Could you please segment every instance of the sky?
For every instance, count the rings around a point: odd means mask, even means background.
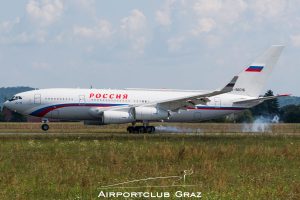
[[[141,88],[205,89],[211,90],[222,87],[235,75],[241,71],[272,44],[282,44],[286,46],[284,51],[265,89],[272,89],[275,94],[288,93],[299,96],[300,53],[300,1],[296,0],[155,0],[148,1],[138,0],[123,1],[107,0],[0,0],[0,87],[21,86],[29,86],[37,88],[69,87],[76,88]]]

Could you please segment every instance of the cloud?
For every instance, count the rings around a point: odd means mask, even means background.
[[[211,31],[216,27],[216,23],[213,19],[209,18],[204,18],[199,20],[197,26],[193,29],[192,29],[191,33],[196,36],[200,34],[205,32],[206,33],[210,32]]]
[[[243,20],[248,9],[248,4],[243,0],[196,0],[191,3],[186,5],[189,10],[188,14],[192,19],[190,23],[191,25],[187,27],[188,33],[186,36],[190,40],[192,40],[191,36],[197,36],[201,35],[201,40],[205,45],[212,46],[216,46],[222,43],[223,39],[231,36],[236,29],[245,30],[240,27],[245,23]],[[214,31],[214,33],[211,32]]]
[[[210,1],[204,0],[198,0],[194,5],[194,9],[197,13],[201,13],[203,15],[207,15],[213,13],[217,13],[222,7],[222,1],[220,0],[208,0]]]
[[[73,33],[78,36],[87,38],[92,39],[98,39],[100,40],[108,38],[112,36],[113,32],[112,27],[110,22],[106,20],[99,20],[99,21],[96,26],[92,27],[76,26],[73,29]]]
[[[278,17],[282,15],[287,7],[287,2],[289,1],[283,0],[263,0],[265,1],[258,0],[254,0],[256,1],[251,1],[251,7],[254,13],[259,17],[265,18],[269,18]]]
[[[133,50],[141,54],[144,53],[144,49],[146,45],[147,41],[146,42],[146,37],[141,36],[141,37],[136,38],[133,43],[132,46]]]
[[[94,0],[69,0],[69,2],[75,5],[78,10],[78,11],[82,12],[82,11],[86,14],[91,15],[96,17],[96,5],[95,7],[96,1]]]
[[[243,0],[208,0],[210,1],[202,0],[197,0],[193,6],[193,9],[196,14],[201,17],[208,17],[212,18],[216,21],[222,23],[227,23],[232,24],[236,22],[239,18],[243,12],[245,12],[248,6],[246,2]]]
[[[182,48],[182,44],[185,40],[185,37],[184,36],[180,36],[178,37],[174,37],[167,40],[168,49],[170,52],[174,52],[178,51]]]
[[[204,42],[209,46],[212,47],[220,45],[222,41],[220,37],[216,35],[208,35],[204,38]]]
[[[121,23],[120,30],[121,28],[121,33],[132,42],[132,48],[139,53],[142,54],[144,51],[145,46],[147,42],[146,36],[147,22],[145,15],[140,10],[136,9],[135,9],[130,12],[130,15],[121,19]]]
[[[4,35],[0,34],[0,44],[6,45],[17,44],[24,44],[33,43],[42,44],[46,42],[47,42],[48,37],[48,33],[44,30],[40,29],[38,29],[31,32],[28,32],[24,31],[14,34],[6,34]]]
[[[43,26],[47,26],[54,23],[56,21],[60,18],[63,12],[64,6],[62,1],[60,0],[44,0],[40,1],[36,0],[30,0],[26,6],[26,10],[31,19],[36,22],[40,25]]]
[[[93,9],[95,6],[95,0],[71,0],[78,4],[81,8],[87,8],[89,10]]]
[[[158,10],[156,13],[156,20],[159,24],[163,26],[167,26],[171,25],[172,22],[170,17],[170,13],[162,10]]]
[[[36,40],[37,42],[41,44],[46,42],[48,34],[48,32],[44,30],[38,30],[31,36],[32,38],[32,40]]]
[[[126,17],[121,20],[121,30],[126,34],[131,37],[133,36],[133,37],[137,34],[139,34],[145,30],[146,24],[146,18],[144,14],[139,10],[135,9],[131,11],[130,16]]]
[[[156,10],[155,17],[157,18],[155,18],[158,23],[163,26],[170,26],[172,24],[171,13],[172,8],[175,2],[175,0],[166,0],[164,5],[163,8],[162,8],[157,11]]]
[[[9,20],[1,22],[0,25],[0,32],[8,33],[9,32],[17,25],[20,23],[20,19],[18,16],[16,19],[9,21]]]
[[[296,34],[298,35],[294,35],[290,36],[291,41],[292,45],[296,47],[300,47],[300,34]]]

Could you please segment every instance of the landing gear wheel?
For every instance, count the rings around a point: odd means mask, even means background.
[[[142,126],[140,126],[138,132],[139,133],[146,133],[146,127]]]
[[[151,128],[151,133],[154,133],[155,131],[155,127],[153,125]]]
[[[147,126],[147,133],[151,133],[150,134],[155,132],[155,127],[153,126]]]
[[[43,131],[48,131],[49,129],[49,125],[47,124],[43,124],[42,123],[41,128]]]
[[[133,133],[134,131],[134,127],[133,126],[129,126],[127,129],[127,130],[129,133]]]
[[[147,126],[146,129],[146,133],[154,133],[155,131],[155,127],[151,126]]]
[[[153,126],[129,126],[127,129],[128,132],[131,133],[154,133],[155,131],[155,127]]]

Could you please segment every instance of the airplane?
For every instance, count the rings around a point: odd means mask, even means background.
[[[213,91],[193,90],[157,89],[143,89],[135,88],[118,90],[114,89],[70,89],[66,88],[52,89],[42,89],[23,92],[15,95],[4,103],[4,107],[24,115],[30,115],[47,119],[78,120],[83,121],[87,125],[96,125],[119,124],[132,123],[126,130],[130,133],[151,133],[155,132],[155,127],[148,125],[153,122],[199,122],[220,117],[239,112],[257,105],[267,100],[276,98],[287,95],[281,95],[266,97],[259,96],[279,57],[284,47],[281,45],[273,45],[260,56],[250,65],[248,66],[221,89]],[[41,127],[43,131],[49,130],[48,120],[43,120]],[[137,127],[136,123],[142,123]]]

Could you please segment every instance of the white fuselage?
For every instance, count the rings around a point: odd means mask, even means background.
[[[115,108],[136,107],[161,101],[196,95],[200,93],[206,93],[203,91],[192,91],[157,89],[159,90],[128,89],[121,90],[109,89],[40,89],[21,93],[16,95],[22,98],[5,102],[5,106],[12,110],[16,111],[22,114],[46,118],[69,120],[93,120],[97,121],[100,117],[99,113],[107,110],[111,110]],[[234,102],[250,99],[252,97],[239,95],[230,93],[226,93],[209,98],[209,102],[205,104],[201,104],[176,111],[171,113],[167,119],[160,119],[162,120],[172,122],[196,122],[216,118],[233,113],[246,109],[246,107],[234,106]],[[160,121],[158,120],[146,120],[149,121]]]

